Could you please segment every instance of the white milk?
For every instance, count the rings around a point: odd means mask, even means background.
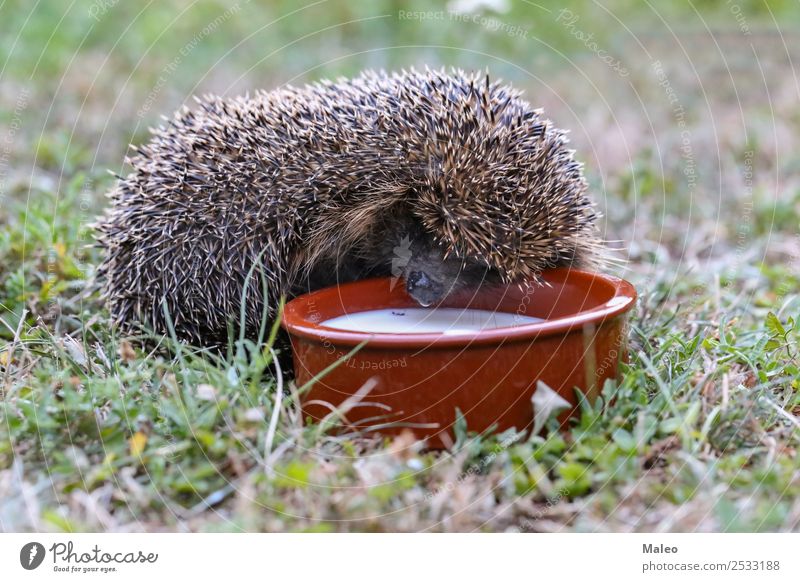
[[[468,333],[488,329],[511,327],[544,321],[543,319],[511,313],[495,312],[486,310],[451,308],[387,308],[342,315],[322,322],[324,326],[341,330],[375,333],[432,333],[455,334]]]

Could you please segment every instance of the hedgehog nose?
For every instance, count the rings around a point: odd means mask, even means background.
[[[406,290],[418,303],[424,307],[430,306],[441,298],[441,291],[440,286],[425,273],[420,271],[412,271],[406,277]]]
[[[409,292],[413,290],[418,287],[422,288],[426,287],[430,287],[432,283],[430,279],[424,272],[416,271],[412,271],[406,278],[406,285]]]

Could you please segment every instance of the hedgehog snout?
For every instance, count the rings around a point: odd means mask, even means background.
[[[406,289],[409,295],[423,307],[427,307],[439,302],[444,297],[444,286],[430,278],[424,271],[411,271],[406,277]]]

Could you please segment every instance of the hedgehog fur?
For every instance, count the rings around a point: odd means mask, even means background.
[[[289,86],[240,98],[203,97],[197,109],[182,108],[127,160],[133,169],[112,191],[110,209],[99,225],[99,242],[105,254],[99,273],[113,320],[127,329],[141,323],[162,334],[172,326],[180,338],[205,343],[224,341],[242,313],[248,333],[260,327],[265,313],[272,318],[280,297],[370,275],[403,275],[409,293],[423,305],[435,303],[456,288],[488,282],[536,280],[543,269],[570,264],[593,265],[600,255],[601,243],[595,229],[597,214],[586,194],[586,183],[563,131],[556,129],[513,88],[461,70],[390,73],[365,72],[356,78],[325,81],[299,88]]]

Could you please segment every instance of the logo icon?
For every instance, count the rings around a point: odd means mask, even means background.
[[[391,272],[390,291],[394,288],[403,275],[403,270],[409,263],[412,256],[410,236],[406,235],[401,239],[400,243],[393,248],[393,257],[391,263]]]
[[[27,570],[33,570],[40,566],[45,557],[45,549],[43,545],[37,542],[30,542],[23,546],[20,552],[20,562],[23,568]]]

